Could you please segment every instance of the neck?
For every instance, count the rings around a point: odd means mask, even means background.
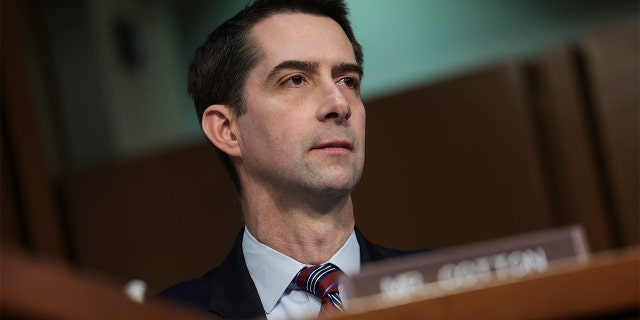
[[[243,213],[247,227],[252,234],[262,243],[302,263],[313,265],[325,263],[339,250],[349,237],[355,225],[351,197],[347,195],[332,201],[333,205],[313,206],[307,204],[299,205],[289,204],[285,206],[269,197],[260,197],[248,193],[243,200]]]

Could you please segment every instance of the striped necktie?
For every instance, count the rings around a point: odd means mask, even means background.
[[[325,315],[329,315],[335,313],[335,311],[343,311],[343,307],[338,290],[338,279],[342,271],[336,266],[330,263],[321,265],[302,268],[292,281],[300,288],[309,292],[321,299],[322,311]]]

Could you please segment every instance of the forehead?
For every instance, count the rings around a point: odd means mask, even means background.
[[[356,63],[352,45],[339,24],[332,18],[302,13],[279,13],[264,19],[251,28],[250,35],[252,39],[258,47],[264,60],[276,64],[284,60],[295,60],[314,61],[335,59],[342,62]]]

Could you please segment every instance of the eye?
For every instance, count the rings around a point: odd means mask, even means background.
[[[284,85],[288,87],[297,87],[301,86],[304,82],[304,80],[303,76],[299,75],[295,75],[291,77],[284,82]]]
[[[356,78],[352,77],[347,77],[340,79],[337,84],[341,84],[347,87],[347,88],[356,89],[358,88],[358,81]]]

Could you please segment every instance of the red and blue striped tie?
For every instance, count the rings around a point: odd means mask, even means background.
[[[343,306],[339,295],[338,286],[338,278],[342,272],[338,267],[330,263],[321,265],[308,267],[303,268],[296,276],[293,281],[298,287],[311,293],[321,299],[322,311],[325,315],[329,315],[335,313],[335,311],[344,311]]]

